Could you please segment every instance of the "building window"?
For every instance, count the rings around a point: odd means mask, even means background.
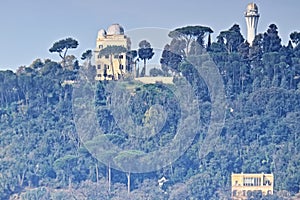
[[[260,186],[261,184],[261,178],[257,178],[259,177],[255,178],[254,179],[254,186]]]
[[[99,49],[103,49],[103,45],[99,45]]]
[[[270,186],[271,184],[270,180],[265,180],[265,184],[263,185]]]
[[[105,58],[108,59],[109,57],[109,55],[105,55]]]
[[[101,77],[101,74],[97,74],[97,77]]]
[[[232,194],[232,196],[237,196],[237,190],[234,190]]]
[[[121,55],[120,54],[119,59],[123,59],[123,55]]]
[[[101,69],[101,65],[99,65],[101,64],[97,65],[97,69]]]
[[[242,185],[247,186],[257,186],[258,184],[257,178],[251,177],[248,177],[244,178],[243,182],[245,183]]]

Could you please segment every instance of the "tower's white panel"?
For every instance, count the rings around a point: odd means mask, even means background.
[[[246,21],[247,27],[247,40],[250,45],[252,45],[252,43],[257,33],[257,28],[259,16],[260,16],[258,12],[258,8],[256,4],[255,3],[251,3],[249,4],[248,5],[245,14]]]

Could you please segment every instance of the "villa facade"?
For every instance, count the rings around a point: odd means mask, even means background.
[[[119,80],[122,75],[126,74],[129,69],[129,64],[128,59],[125,52],[117,55],[115,54],[111,56],[109,55],[100,55],[101,50],[109,46],[120,46],[125,47],[128,52],[131,47],[131,43],[130,38],[125,35],[123,27],[118,24],[113,24],[106,30],[102,29],[98,31],[98,34],[96,42],[96,47],[94,52],[95,54],[95,64],[97,73],[95,79],[98,80]]]
[[[265,173],[257,174],[246,174],[242,173],[240,174],[232,174],[231,176],[232,192],[232,199],[235,200],[242,200],[247,199],[247,197],[251,192],[258,191],[262,193],[262,195],[273,194],[274,180],[274,175],[272,174],[263,174]]]

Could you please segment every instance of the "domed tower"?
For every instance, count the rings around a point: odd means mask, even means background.
[[[101,39],[105,38],[107,34],[105,30],[104,29],[100,29],[98,32],[98,37],[97,38]]]
[[[256,4],[254,3],[249,3],[247,6],[246,13],[245,11],[245,16],[247,27],[247,40],[251,47],[253,41],[255,37],[257,32],[257,28],[259,16],[260,16],[258,12],[258,8]]]
[[[107,35],[124,35],[124,31],[123,27],[118,24],[112,24],[107,30]]]
[[[98,80],[116,80],[123,76],[127,73],[130,72],[130,68],[129,63],[127,59],[126,53],[122,53],[118,55],[100,55],[99,52],[109,46],[121,46],[125,47],[129,52],[131,45],[130,38],[124,34],[124,29],[121,25],[117,24],[113,24],[108,27],[107,31],[100,29],[97,36],[95,52],[95,62],[97,73],[95,79]]]

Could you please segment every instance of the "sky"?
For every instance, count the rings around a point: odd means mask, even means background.
[[[0,70],[15,70],[21,66],[29,66],[36,58],[45,59],[50,59],[56,61],[61,61],[57,54],[49,52],[49,48],[57,41],[64,38],[71,37],[75,39],[80,43],[76,50],[70,50],[69,53],[74,55],[79,59],[84,51],[88,49],[94,49],[96,44],[97,33],[99,29],[107,29],[111,24],[116,23],[121,24],[129,35],[133,35],[131,39],[134,47],[138,44],[140,37],[144,39],[149,39],[151,44],[153,38],[160,38],[162,42],[161,46],[154,44],[154,48],[159,52],[168,41],[166,34],[173,29],[189,25],[199,25],[211,27],[214,31],[212,38],[213,42],[220,31],[227,30],[234,24],[240,25],[242,34],[246,39],[246,25],[244,15],[247,4],[253,1],[237,0],[187,0],[183,1],[169,0],[105,0],[19,0],[10,0],[0,2]],[[264,33],[270,24],[275,23],[279,30],[279,34],[282,40],[282,44],[286,45],[289,39],[289,34],[294,31],[300,31],[300,0],[256,0],[260,15],[258,27],[258,33]],[[133,37],[138,34],[138,39]]]

